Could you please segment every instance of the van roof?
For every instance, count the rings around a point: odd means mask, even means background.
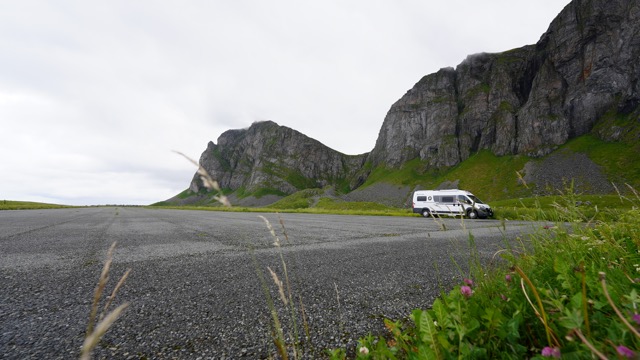
[[[441,189],[437,190],[417,190],[414,192],[460,192],[469,193],[469,192],[465,190],[455,189]]]

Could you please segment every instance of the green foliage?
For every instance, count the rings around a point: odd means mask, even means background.
[[[414,185],[422,180],[426,177],[433,177],[436,172],[427,173],[426,171],[427,165],[418,158],[416,158],[407,162],[399,169],[394,169],[382,166],[373,169],[366,181],[359,189],[362,189],[375,183],[380,182],[403,185]]]
[[[596,195],[572,194],[568,196],[560,195],[503,200],[492,202],[492,207],[499,218],[508,219],[562,221],[573,221],[577,219],[584,221],[617,221],[625,214],[635,206],[635,198],[615,195]]]
[[[307,190],[302,190],[288,196],[270,205],[269,207],[275,209],[302,209],[309,208],[313,203],[313,198],[319,196],[324,192],[320,189],[305,189]]]
[[[480,197],[484,201],[493,201],[497,199],[501,199],[528,195],[532,192],[521,184],[518,180],[517,172],[521,170],[530,159],[524,156],[503,156],[499,157],[486,150],[482,150],[452,169],[445,175],[436,180],[438,184],[446,180],[451,181],[459,179],[459,188],[468,190]],[[495,175],[500,173],[500,177]]]
[[[465,99],[471,99],[479,95],[485,95],[489,93],[491,89],[490,85],[486,83],[482,83],[480,84],[475,86],[467,91],[464,95]]]
[[[600,134],[606,138],[612,138],[615,133],[618,132],[622,133],[621,139],[624,143],[631,144],[637,144],[640,137],[640,125],[638,122],[639,118],[638,113],[640,110],[636,109],[634,113],[624,114],[619,113],[615,107],[602,116],[594,128],[592,132]]]
[[[324,197],[318,200],[316,206],[318,209],[337,210],[380,210],[397,211],[397,209],[377,203],[371,202],[352,202],[329,198]]]
[[[407,162],[400,168],[396,169],[380,166],[372,170],[370,175],[361,188],[367,187],[379,182],[402,185],[413,187],[418,186],[425,189],[434,188],[445,182],[454,182],[459,180],[459,188],[468,190],[479,196],[482,200],[494,203],[496,200],[526,198],[531,197],[533,193],[531,188],[527,188],[518,178],[518,174],[532,158],[522,155],[515,155],[496,156],[488,150],[481,150],[463,162],[453,167],[434,170],[429,167],[427,163],[416,158]],[[640,150],[640,145],[630,145],[620,142],[605,142],[590,135],[586,135],[572,140],[559,149],[573,152],[586,154],[592,161],[601,166],[603,171],[611,180],[618,184],[627,184],[634,188],[640,188],[640,159],[637,155]],[[623,185],[620,192],[629,193],[629,189]],[[504,104],[505,111],[509,104]]]
[[[277,189],[267,188],[261,188],[250,194],[250,195],[255,197],[256,198],[260,198],[267,195],[286,196],[287,194]]]
[[[361,188],[380,182],[384,182],[392,184],[405,185],[412,187],[418,186],[425,189],[435,188],[444,182],[453,182],[459,180],[459,188],[467,190],[479,196],[482,200],[487,201],[523,196],[530,196],[531,190],[522,185],[518,180],[517,172],[521,171],[529,158],[524,156],[497,156],[486,150],[482,150],[455,167],[437,170],[430,169],[426,163],[417,158],[406,163],[399,169],[392,169],[382,166],[375,168],[365,183]],[[502,176],[495,176],[498,172]]]
[[[67,208],[72,206],[34,202],[18,201],[2,200],[0,203],[0,210],[19,210],[42,209],[46,209]]]
[[[196,194],[189,189],[186,189],[177,195],[178,198],[182,199],[186,199]]]
[[[389,333],[386,339],[369,336],[361,338],[357,349],[358,359],[396,358],[401,359],[503,359],[544,358],[555,354],[564,358],[586,359],[597,358],[619,358],[619,347],[624,347],[638,355],[640,347],[640,211],[637,207],[640,199],[636,199],[635,207],[627,208],[619,217],[619,221],[597,222],[590,226],[562,223],[541,226],[539,231],[532,236],[530,245],[500,253],[508,266],[486,269],[478,262],[472,261],[468,279],[436,300],[429,310],[414,310],[408,322],[385,321]],[[584,218],[571,193],[552,201],[556,204],[565,204],[564,220]]]

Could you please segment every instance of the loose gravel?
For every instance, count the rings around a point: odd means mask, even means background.
[[[398,319],[408,316],[413,308],[427,308],[442,289],[461,283],[461,275],[453,261],[465,269],[469,252],[469,233],[473,234],[478,253],[487,261],[509,240],[525,236],[541,224],[510,222],[504,227],[498,221],[443,219],[439,221],[417,217],[409,218],[294,214],[262,214],[270,220],[281,242],[281,248],[274,246],[274,239],[257,214],[166,210],[123,207],[17,211],[0,211],[0,359],[77,359],[86,328],[90,304],[108,247],[117,240],[108,292],[128,267],[132,269],[131,275],[117,296],[115,304],[127,302],[131,304],[107,333],[95,351],[95,358],[124,359],[211,359],[266,358],[276,353],[270,337],[272,321],[261,277],[265,280],[287,334],[292,335],[291,319],[279,300],[277,291],[267,271],[269,266],[285,281],[280,254],[285,259],[297,308],[304,306],[305,319],[298,317],[296,323],[307,358],[322,358],[326,348],[346,347],[352,352],[359,338],[369,333],[384,334],[383,317]],[[304,338],[305,321],[308,325],[309,339]]]

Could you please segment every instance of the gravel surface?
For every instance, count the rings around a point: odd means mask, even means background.
[[[77,359],[86,327],[91,299],[108,248],[113,241],[118,242],[107,293],[128,267],[133,270],[114,303],[130,302],[129,306],[96,348],[95,357],[114,359],[188,359],[265,358],[276,352],[269,338],[272,321],[259,273],[263,274],[287,334],[292,331],[290,318],[278,299],[277,291],[266,270],[268,265],[284,280],[280,253],[285,260],[298,309],[303,304],[311,337],[303,343],[308,358],[320,358],[326,348],[346,347],[352,352],[358,338],[370,332],[383,334],[383,317],[398,319],[408,316],[413,308],[428,308],[443,287],[448,288],[462,281],[453,260],[464,268],[469,251],[469,232],[473,233],[478,250],[484,259],[490,259],[508,240],[531,233],[539,224],[508,222],[504,229],[498,221],[480,220],[462,222],[455,219],[442,219],[446,232],[435,220],[420,218],[287,214],[280,215],[288,237],[287,241],[277,214],[262,214],[270,220],[282,242],[281,251],[273,245],[274,241],[259,214],[162,210],[142,208],[83,208],[51,210],[1,211],[0,219],[0,359]],[[302,319],[298,317],[297,326],[302,329]]]

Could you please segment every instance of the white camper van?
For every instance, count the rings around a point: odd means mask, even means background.
[[[414,213],[418,213],[426,217],[434,215],[465,216],[471,219],[493,217],[493,212],[490,206],[481,201],[471,193],[467,191],[456,189],[450,189],[448,190],[419,190],[414,192],[412,205]]]

